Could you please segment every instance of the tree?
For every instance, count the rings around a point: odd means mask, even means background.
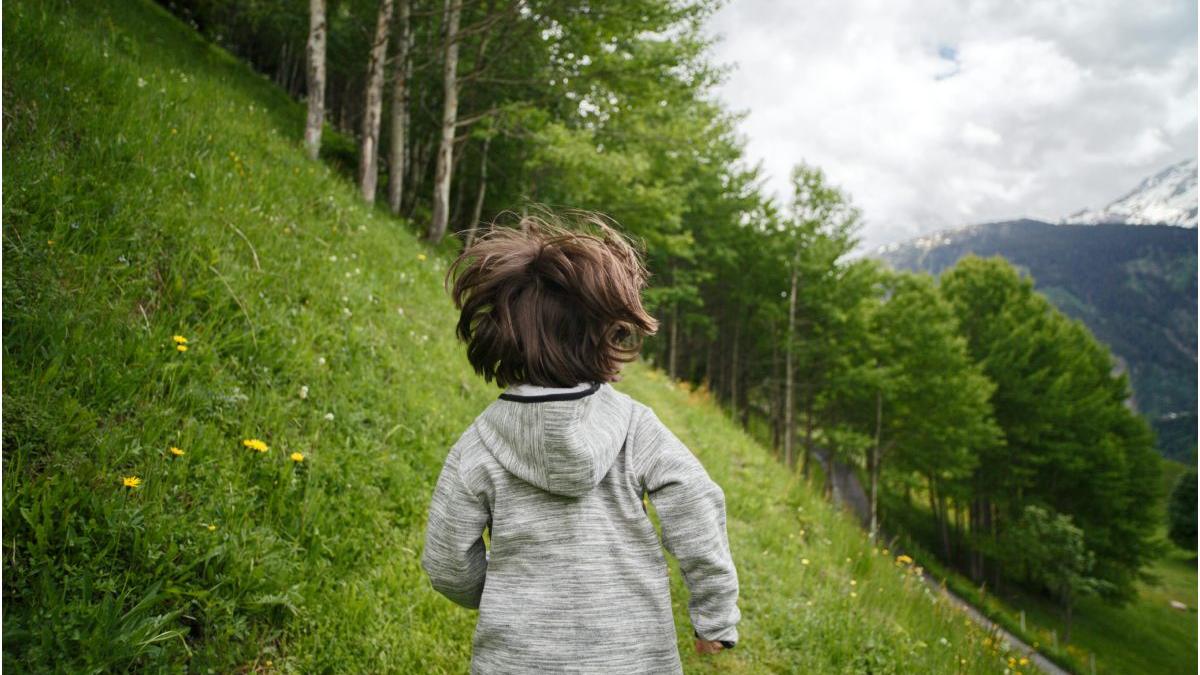
[[[1021,517],[1008,536],[1014,562],[1022,567],[1029,579],[1044,586],[1055,598],[1063,609],[1065,626],[1064,642],[1070,642],[1074,608],[1081,597],[1096,594],[1107,585],[1104,581],[1092,575],[1095,565],[1096,555],[1086,547],[1084,532],[1072,522],[1072,517],[1035,505],[1025,506]]]
[[[874,436],[867,462],[871,483],[871,521],[876,520],[879,479],[887,458],[896,472],[911,472],[925,479],[932,513],[939,532],[945,557],[952,558],[952,544],[949,529],[948,500],[963,494],[963,485],[977,465],[979,451],[999,444],[1000,434],[993,420],[989,399],[995,388],[970,357],[951,304],[940,296],[932,278],[925,274],[895,273],[883,277],[884,300],[874,312],[869,325],[871,354],[858,377],[861,381],[857,417],[861,430]]]
[[[304,144],[308,157],[314,161],[318,158],[324,121],[326,38],[325,0],[309,0],[310,10],[309,33],[307,44],[307,114],[304,138]]]
[[[412,74],[412,62],[413,32],[411,28],[410,5],[411,0],[398,0],[397,16],[398,32],[396,41],[397,47],[393,62],[393,80],[388,168],[388,184],[387,188],[389,211],[394,214],[399,214],[402,206],[406,164],[409,120],[409,84]]]
[[[1197,472],[1193,468],[1180,476],[1171,492],[1168,504],[1168,534],[1171,541],[1181,548],[1192,551],[1197,551]]]
[[[387,46],[393,9],[393,0],[381,0],[378,13],[374,37],[369,54],[364,110],[360,146],[359,182],[363,199],[369,203],[374,203],[377,189],[378,167],[378,150],[382,110],[384,76],[386,63]]]
[[[432,214],[426,237],[431,242],[439,242],[445,234],[449,217],[449,206],[454,142],[458,109],[458,85],[457,76],[459,41],[459,29],[462,5],[460,0],[445,0],[444,18],[445,38],[443,53],[443,99],[440,140],[436,157]]]
[[[992,585],[1001,582],[1000,549],[1005,529],[1021,518],[1025,506],[1038,502],[1068,516],[1085,532],[1088,548],[1096,553],[1094,576],[1107,582],[1102,593],[1112,601],[1131,599],[1142,567],[1156,555],[1155,535],[1161,468],[1147,422],[1124,405],[1130,396],[1127,377],[1116,374],[1112,355],[1079,323],[1063,315],[1004,259],[967,256],[941,276],[941,291],[953,304],[971,356],[996,387],[990,401],[1005,443],[981,450],[971,486],[971,524],[978,551],[993,551]],[[982,571],[983,560],[972,566]]]
[[[833,299],[837,294],[839,262],[855,247],[860,214],[842,191],[828,184],[823,172],[817,168],[802,164],[794,168],[792,176],[793,197],[785,234],[790,254],[787,329],[784,346],[785,351],[783,440],[785,461],[789,468],[794,467],[795,407],[796,371],[801,371],[805,379],[804,400],[806,423],[803,471],[808,476],[817,397],[836,347],[824,338],[830,334],[825,329],[832,314]]]

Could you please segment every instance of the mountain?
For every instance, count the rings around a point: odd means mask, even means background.
[[[1172,165],[1145,179],[1132,191],[1099,210],[1085,209],[1068,216],[1062,220],[1062,224],[1099,224],[1103,223],[1137,225],[1161,224],[1185,227],[1197,227],[1197,159],[1190,159]]]
[[[1029,219],[975,225],[938,233],[878,250],[875,254],[897,269],[926,271],[936,275],[967,254],[1004,257],[1033,278],[1037,289],[1068,315],[1083,321],[1098,338],[1108,345],[1131,379],[1135,407],[1149,418],[1158,435],[1160,452],[1172,458],[1194,458],[1197,396],[1197,229],[1160,225],[1059,225]]]

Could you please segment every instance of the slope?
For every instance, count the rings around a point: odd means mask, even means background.
[[[358,672],[462,672],[469,655],[473,616],[434,594],[419,569],[424,513],[442,458],[458,433],[497,393],[473,377],[452,337],[453,313],[441,287],[449,251],[423,248],[406,225],[360,205],[348,180],[324,165],[306,162],[299,147],[303,110],[251,71],[149,2],[96,3],[8,2],[4,7],[3,457],[4,665],[21,671]],[[699,392],[689,392],[637,364],[621,387],[648,403],[695,451],[728,493],[731,541],[742,577],[743,643],[735,650],[704,661],[685,651],[687,669],[739,672],[1000,672],[1007,658],[962,615],[943,604],[921,584],[913,567],[871,547],[856,526],[787,474]],[[689,647],[685,593],[674,573],[680,647]]]
[[[1083,322],[1116,355],[1130,375],[1137,409],[1147,416],[1157,432],[1160,452],[1171,458],[1194,462],[1196,445],[1197,263],[1197,233],[1196,229],[1156,225],[1056,225],[1030,220],[976,225],[931,236],[881,251],[881,257],[897,268],[939,273],[970,252],[983,257],[1001,255],[1032,276],[1037,286],[1062,312]]]

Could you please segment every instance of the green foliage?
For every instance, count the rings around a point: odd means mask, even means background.
[[[1160,463],[1147,423],[1124,405],[1129,393],[1126,376],[1114,376],[1111,355],[1076,321],[1066,318],[1033,290],[1033,284],[1000,258],[984,259],[967,256],[942,276],[941,289],[954,305],[971,354],[996,387],[990,401],[1005,443],[981,454],[974,494],[998,506],[1007,522],[1016,522],[1025,506],[1036,499],[1073,518],[1086,534],[1088,548],[1097,555],[1096,576],[1106,582],[1105,595],[1116,600],[1130,599],[1140,569],[1160,551],[1153,541],[1159,500]]]
[[[447,447],[496,392],[474,378],[451,335],[455,316],[441,286],[448,252],[421,246],[410,227],[362,206],[352,185],[325,166],[306,162],[299,144],[302,109],[269,84],[146,1],[106,5],[48,2],[5,4],[4,269],[4,665],[16,671],[114,672],[459,672],[468,660],[473,617],[432,592],[418,565],[427,502]],[[982,646],[984,636],[866,541],[861,532],[802,483],[772,469],[771,455],[724,419],[711,400],[635,363],[622,387],[654,407],[721,481],[730,504],[730,537],[743,582],[743,643],[708,661],[685,651],[690,672],[1003,671],[1003,657]],[[676,617],[685,617],[686,601],[674,572]],[[267,452],[253,452],[242,440],[264,440]],[[679,644],[687,649],[691,632],[680,621]],[[125,475],[143,480],[137,489],[123,486]]]
[[[1006,535],[1011,540],[1012,562],[1021,568],[1028,577],[1047,588],[1065,609],[1069,628],[1072,609],[1081,597],[1098,594],[1106,582],[1091,576],[1096,564],[1094,553],[1086,548],[1083,531],[1074,525],[1070,516],[1053,512],[1038,506],[1030,505],[1025,507],[1021,517]]]
[[[1163,455],[1195,464],[1197,391],[1196,353],[1197,303],[1197,229],[1165,226],[1064,226],[1029,220],[980,225],[958,232],[932,248],[905,244],[882,255],[896,268],[925,271],[938,275],[969,253],[984,257],[1000,255],[1033,276],[1037,288],[1062,312],[1083,322],[1120,360],[1122,369],[1129,373],[1136,407],[1153,423],[1158,447]]]
[[[1171,541],[1181,548],[1193,551],[1197,550],[1197,471],[1191,470],[1180,476],[1170,494],[1168,502],[1168,535]]]
[[[958,324],[951,305],[940,296],[930,276],[901,273],[892,277],[886,284],[887,299],[876,312],[871,327],[878,347],[876,362],[884,373],[880,386],[883,393],[883,440],[895,455],[896,470],[911,471],[949,485],[965,481],[977,467],[979,449],[989,449],[999,443],[999,431],[992,420],[989,398],[995,387],[970,360],[965,340],[958,334]],[[873,413],[868,402],[860,406]],[[867,429],[873,420],[862,422]]]

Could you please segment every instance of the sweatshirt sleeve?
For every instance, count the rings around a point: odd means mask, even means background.
[[[727,538],[724,494],[692,453],[653,413],[648,411],[637,439],[634,456],[645,489],[657,512],[661,525],[664,545],[677,559],[690,594],[689,613],[695,633],[702,639],[737,642],[738,636],[736,625],[741,617],[737,605],[738,581]]]
[[[422,566],[435,589],[457,604],[473,609],[478,609],[483,589],[487,570],[486,549],[482,534],[490,518],[489,510],[467,487],[460,473],[460,452],[457,445],[449,454],[437,482],[429,512]]]

